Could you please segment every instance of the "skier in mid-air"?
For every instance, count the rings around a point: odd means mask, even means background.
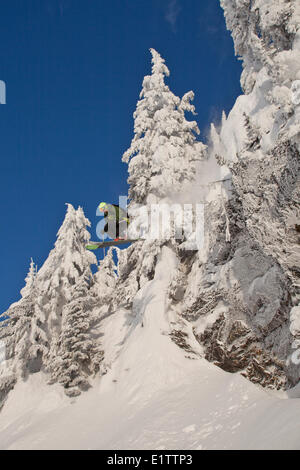
[[[123,209],[119,207],[119,205],[114,204],[110,204],[103,202],[98,205],[100,212],[104,212],[104,217],[107,221],[104,227],[103,232],[108,234],[110,238],[114,239],[114,241],[123,240],[127,238],[127,228],[129,224],[129,218],[127,212]]]
[[[103,213],[106,223],[101,233],[107,233],[112,240],[107,240],[100,242],[95,242],[91,241],[85,246],[89,250],[96,250],[102,247],[103,248],[114,246],[118,246],[136,242],[138,239],[128,239],[127,234],[127,229],[129,225],[129,218],[127,212],[118,205],[101,202],[98,207],[99,211]]]

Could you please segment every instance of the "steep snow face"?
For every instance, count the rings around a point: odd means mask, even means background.
[[[104,337],[102,342],[105,352],[105,365],[111,367],[112,373],[116,381],[123,381],[125,388],[124,392],[134,396],[136,390],[142,386],[149,389],[152,393],[160,388],[162,384],[171,385],[175,382],[180,381],[187,371],[174,366],[182,360],[182,353],[170,339],[169,334],[171,333],[169,312],[166,302],[166,294],[170,279],[178,261],[170,248],[163,247],[156,265],[154,278],[146,283],[134,297],[131,310],[126,312],[117,312],[102,323]],[[111,337],[115,334],[116,324],[120,322],[119,315],[123,324],[125,319],[128,326],[123,330],[124,336],[116,350],[116,344],[111,342]],[[135,387],[131,390],[127,388],[126,382]],[[166,368],[166,362],[171,366]]]
[[[289,74],[288,68],[282,69],[283,62],[287,65],[286,61],[293,57],[289,64],[292,72],[299,64],[299,59],[293,53],[293,43],[298,31],[300,15],[299,2],[295,0],[288,1],[284,0],[219,0],[224,10],[227,27],[231,31],[234,42],[236,55],[241,56],[244,68],[241,79],[241,83],[244,90],[247,94],[251,92],[256,82],[259,72],[265,67],[269,75],[276,80],[284,77],[288,78]],[[292,65],[293,60],[297,61]]]
[[[241,82],[242,86],[246,76],[251,76],[251,87],[246,87],[244,95],[239,97],[227,119],[223,120],[220,134],[223,157],[229,161],[234,160],[243,149],[246,137],[243,121],[243,113],[249,115],[253,123],[260,131],[261,149],[264,154],[272,150],[280,138],[286,139],[297,135],[299,131],[299,108],[295,98],[297,86],[297,82],[300,78],[300,34],[299,30],[300,10],[300,5],[298,1],[272,0],[268,1],[234,0],[221,0],[221,4],[224,9],[227,27],[231,30],[235,44],[236,54],[242,56],[244,69]],[[215,148],[216,153],[220,150]]]
[[[191,344],[191,349],[184,351],[172,341],[171,330],[176,318],[169,308],[166,294],[170,280],[178,261],[172,250],[164,246],[158,259],[153,279],[147,282],[134,298],[132,310],[120,309],[102,321],[104,335],[102,342],[105,352],[106,374],[94,381],[92,390],[71,401],[64,396],[61,387],[46,385],[43,374],[34,374],[28,381],[19,383],[9,397],[1,414],[0,433],[0,449],[212,449],[299,449],[299,431],[298,400],[289,400],[287,395],[279,392],[270,394],[255,386],[239,375],[224,372],[199,357],[200,351],[197,341]]]
[[[299,347],[298,314],[297,306],[300,298],[299,267],[300,261],[299,238],[300,212],[299,174],[300,154],[300,105],[298,97],[300,66],[299,18],[300,6],[298,1],[222,0],[227,26],[232,32],[236,53],[242,57],[244,70],[240,81],[246,93],[238,98],[227,118],[223,112],[221,127],[217,130],[212,124],[209,162],[217,160],[221,167],[221,175],[232,178],[230,189],[221,182],[222,191],[208,191],[206,210],[206,237],[203,250],[193,257],[182,256],[173,283],[181,294],[181,299],[170,293],[173,305],[193,326],[193,332],[203,347],[206,358],[228,371],[240,371],[254,382],[276,388],[289,386],[298,382],[300,375],[299,365],[290,360],[292,352]]]

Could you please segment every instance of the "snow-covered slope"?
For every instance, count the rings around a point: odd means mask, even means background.
[[[27,381],[18,383],[1,413],[0,428],[0,448],[5,449],[214,449],[247,449],[255,448],[292,449],[299,448],[300,422],[299,399],[288,399],[285,392],[267,392],[251,383],[239,375],[227,373],[204,360],[199,360],[177,347],[168,335],[170,327],[165,302],[165,297],[168,278],[174,267],[175,258],[169,250],[164,248],[153,279],[146,284],[135,300],[135,315],[130,317],[124,310],[106,318],[103,325],[104,334],[103,345],[110,363],[104,376],[94,381],[92,389],[71,401],[64,394],[60,385],[46,385],[46,378],[42,373],[31,375]]]
[[[124,370],[128,377],[114,382],[114,369],[101,380],[101,384],[97,381],[90,392],[79,397],[72,404],[58,385],[50,387],[45,384],[45,378],[38,373],[25,382],[19,383],[7,402],[1,414],[0,431],[0,449],[200,449],[299,449],[300,422],[299,399],[286,399],[258,388],[239,375],[226,373],[203,360],[195,362],[182,358],[177,363],[165,361],[165,368],[170,370],[168,380],[153,381],[152,386],[142,383],[138,392],[134,374]],[[143,376],[153,373],[153,368],[148,368],[149,361],[139,361],[144,367],[135,371]]]

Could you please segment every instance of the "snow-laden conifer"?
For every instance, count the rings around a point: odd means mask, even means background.
[[[110,248],[107,253],[105,257],[99,263],[98,270],[94,276],[95,282],[96,293],[98,297],[101,304],[105,303],[105,299],[109,299],[115,287],[117,278],[117,274],[116,273],[117,267],[114,260],[113,255],[114,248]]]
[[[57,381],[63,384],[70,394],[77,395],[80,389],[84,389],[87,384],[85,377],[93,368],[89,369],[97,353],[90,338],[90,330],[94,297],[91,289],[94,283],[91,265],[97,263],[96,256],[85,248],[91,236],[86,228],[91,225],[80,206],[76,211],[72,205],[68,204],[65,218],[58,232],[58,237],[54,248],[37,275],[37,280],[39,288],[38,307],[40,316],[45,316],[51,343],[46,366],[51,375],[52,382]]]
[[[174,95],[165,83],[165,77],[169,77],[169,72],[164,60],[157,51],[151,48],[152,60],[152,75],[144,77],[143,86],[134,116],[134,136],[130,148],[123,154],[123,162],[129,162],[129,180],[130,188],[129,195],[135,203],[145,203],[150,194],[161,198],[181,191],[185,184],[190,182],[195,178],[196,168],[196,162],[202,159],[206,147],[195,139],[199,131],[196,121],[186,121],[185,110],[195,114],[194,106],[189,102],[195,97],[193,92],[186,93],[181,99]]]
[[[102,352],[95,343],[91,329],[94,323],[93,310],[97,300],[96,296],[92,288],[94,283],[91,267],[91,263],[96,263],[96,256],[87,250],[84,245],[89,241],[90,235],[86,228],[90,224],[80,207],[76,210],[69,203],[64,221],[58,232],[58,237],[54,247],[41,269],[37,272],[33,261],[31,261],[29,272],[26,278],[21,300],[11,306],[7,313],[10,317],[9,326],[2,332],[7,348],[7,359],[6,370],[11,378],[9,383],[13,383],[20,378],[26,378],[29,374],[43,370],[49,373],[53,382],[57,381],[63,384],[69,395],[75,395],[88,386],[87,377],[98,370],[102,357]]]
[[[14,376],[16,381],[19,377],[26,378],[31,372],[37,372],[42,369],[43,360],[48,352],[48,340],[46,332],[45,317],[40,311],[38,302],[39,292],[36,280],[37,272],[34,262],[31,260],[29,271],[25,281],[25,285],[21,292],[22,298],[17,302],[11,305],[7,312],[9,319],[5,328],[0,330],[0,338],[5,342],[7,359],[5,365],[5,375]]]
[[[47,320],[50,334],[60,333],[62,311],[65,305],[72,300],[72,288],[84,274],[92,281],[91,264],[97,264],[96,256],[84,248],[90,239],[90,235],[86,228],[90,226],[90,222],[86,218],[81,207],[76,211],[72,205],[68,204],[65,218],[63,223],[58,232],[58,237],[54,248],[50,253],[47,259],[37,275],[37,280],[41,294],[40,302],[43,308]]]
[[[58,382],[64,386],[65,392],[68,396],[76,396],[90,387],[89,376],[98,372],[103,355],[101,348],[97,344],[91,333],[92,323],[92,310],[95,305],[89,291],[89,273],[88,269],[80,278],[71,290],[72,300],[63,307],[62,314],[62,321],[61,332],[57,340],[50,356],[50,360],[48,369],[51,373],[51,382]]]

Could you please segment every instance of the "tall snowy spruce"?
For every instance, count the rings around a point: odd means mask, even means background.
[[[185,117],[185,111],[195,114],[194,106],[189,102],[195,97],[192,91],[185,94],[182,99],[176,97],[165,83],[165,78],[170,74],[164,60],[155,49],[150,49],[152,57],[152,75],[144,77],[143,86],[134,116],[134,136],[130,148],[123,154],[123,161],[129,163],[129,177],[128,181],[130,185],[129,196],[134,202],[144,204],[150,194],[160,198],[182,191],[185,185],[195,179],[197,162],[204,158],[205,146],[196,140],[196,135],[200,133],[196,121],[188,121]]]
[[[101,354],[93,340],[90,332],[92,325],[92,309],[95,304],[95,297],[92,292],[93,280],[91,265],[97,262],[94,254],[86,250],[85,246],[91,236],[85,227],[91,226],[80,207],[76,211],[72,205],[68,204],[67,211],[64,222],[59,230],[55,247],[39,272],[37,277],[42,293],[38,300],[46,316],[49,335],[51,339],[50,351],[46,363],[46,369],[51,375],[51,382],[59,382],[64,386],[68,395],[75,396],[88,387],[88,376],[93,374],[97,369]]]
[[[53,337],[60,333],[62,318],[62,311],[64,307],[72,298],[72,289],[83,276],[92,280],[91,264],[96,264],[97,260],[94,254],[84,248],[89,239],[90,235],[86,228],[90,226],[90,222],[85,217],[83,211],[79,206],[77,212],[70,203],[68,204],[65,218],[63,223],[58,232],[57,240],[53,249],[38,273],[37,280],[41,294],[40,302],[46,314],[49,332]]]
[[[117,267],[114,260],[113,254],[115,249],[119,254],[120,250],[117,248],[112,248],[112,246],[104,257],[99,263],[98,269],[94,276],[95,284],[94,289],[99,301],[98,303],[101,308],[107,309],[109,306],[109,302],[113,294],[116,285],[117,279]]]
[[[129,196],[131,200],[129,207],[131,218],[131,227],[137,228],[137,237],[143,232],[147,235],[149,226],[145,220],[150,220],[151,204],[174,203],[180,203],[182,194],[187,200],[190,187],[197,177],[197,169],[201,161],[206,158],[206,146],[196,139],[199,131],[196,121],[187,121],[185,115],[186,111],[195,114],[195,109],[191,102],[195,94],[191,91],[185,94],[181,99],[173,94],[165,83],[165,78],[169,76],[169,71],[164,60],[156,50],[150,49],[152,57],[152,74],[144,77],[142,89],[134,116],[134,137],[129,148],[124,154],[122,160],[128,163],[129,183]],[[161,246],[167,242],[163,236],[133,245],[125,252],[119,252],[118,273],[118,280],[116,288],[117,296],[129,307],[136,292],[154,276],[156,264],[161,251]]]
[[[71,290],[72,300],[62,309],[62,319],[61,332],[51,352],[48,369],[51,374],[51,383],[58,382],[64,386],[66,394],[71,397],[78,396],[82,391],[87,390],[90,386],[89,377],[96,374],[99,370],[101,362],[103,358],[103,353],[91,334],[91,329],[93,325],[92,312],[95,305],[95,301],[89,291],[90,278],[86,272],[86,278],[83,274]]]
[[[0,363],[0,408],[7,395],[18,379],[26,379],[31,373],[40,371],[42,357],[46,355],[48,351],[48,342],[44,327],[43,319],[40,314],[36,301],[38,294],[38,289],[36,281],[37,273],[37,269],[32,259],[31,261],[29,271],[25,281],[25,285],[21,292],[22,299],[11,306],[6,313],[8,320],[4,327],[0,328],[0,340],[5,349],[5,360]]]

